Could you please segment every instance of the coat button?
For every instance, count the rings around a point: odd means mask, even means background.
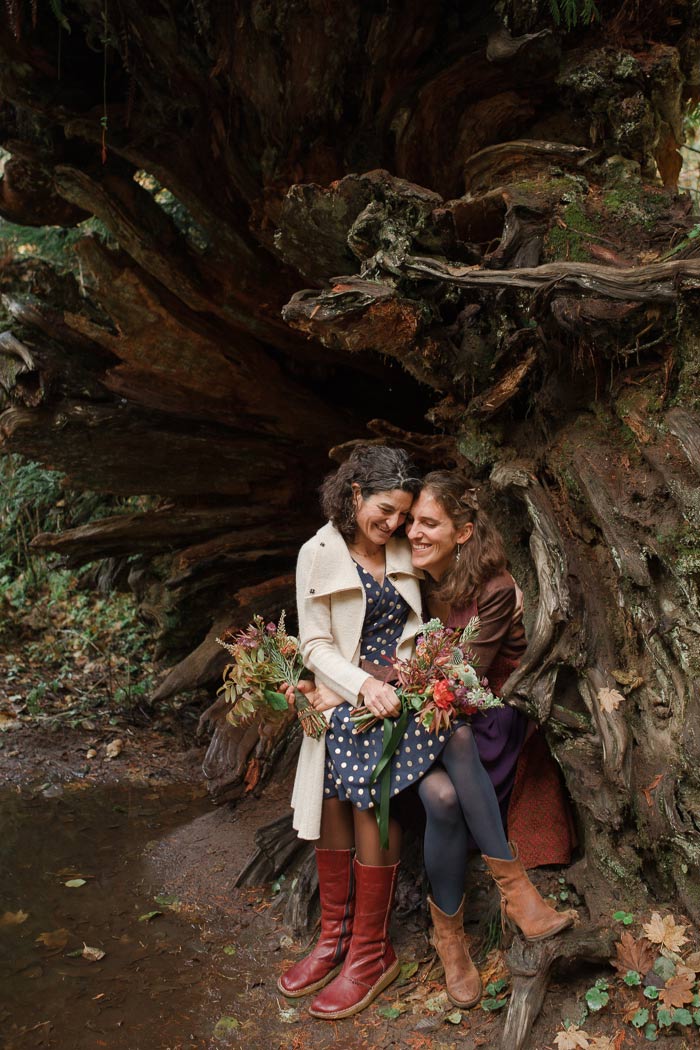
[[[390,580],[394,580],[397,578],[395,573],[390,574]]]
[[[309,592],[311,594],[315,594],[315,589],[311,588]]]

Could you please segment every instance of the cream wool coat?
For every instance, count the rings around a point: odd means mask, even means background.
[[[354,705],[358,704],[360,691],[368,674],[359,667],[361,636],[367,596],[342,534],[329,522],[300,549],[296,576],[300,647],[305,666],[321,681]],[[317,839],[320,834],[326,745],[325,738],[317,741],[304,735],[299,758],[291,803],[294,812],[293,825],[301,839]],[[421,622],[420,570],[412,568],[410,548],[407,540],[391,538],[386,545],[386,575],[409,606],[409,614],[397,647],[397,658],[411,657],[415,637]],[[329,721],[332,712],[326,712]]]

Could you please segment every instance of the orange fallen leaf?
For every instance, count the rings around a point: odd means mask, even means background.
[[[18,925],[24,923],[30,914],[20,909],[16,912],[12,912],[6,911],[0,918],[0,926]]]
[[[695,977],[694,972],[691,977],[687,974],[676,975],[668,980],[665,985],[659,992],[659,999],[667,1009],[676,1008],[681,1008],[692,1001],[694,997],[693,986],[695,982]]]
[[[642,938],[636,941],[630,932],[626,931],[621,934],[621,940],[615,944],[616,956],[610,960],[612,966],[624,975],[630,970],[646,975],[652,968],[656,953],[648,939]]]
[[[36,939],[36,943],[42,944],[47,948],[64,948],[68,941],[70,936],[69,929],[61,928],[53,931],[41,933]]]

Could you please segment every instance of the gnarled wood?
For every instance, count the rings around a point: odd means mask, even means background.
[[[500,1045],[502,1050],[520,1050],[529,1045],[532,1027],[540,1011],[547,989],[550,974],[553,968],[575,965],[582,961],[599,963],[606,963],[613,952],[613,945],[616,938],[615,932],[608,928],[595,928],[587,930],[569,930],[558,936],[537,944],[530,944],[517,937],[507,955],[508,966],[512,976],[512,991]]]
[[[0,273],[5,312],[0,335],[0,431],[4,448],[65,470],[71,484],[114,493],[149,493],[166,504],[39,543],[79,563],[92,557],[128,558],[128,582],[155,630],[157,651],[171,666],[155,695],[214,685],[222,657],[214,647],[217,628],[289,605],[295,549],[321,522],[316,493],[332,448],[338,460],[362,437],[405,444],[427,468],[457,464],[469,471],[505,536],[514,573],[525,591],[531,644],[507,691],[544,726],[577,810],[582,850],[570,874],[594,921],[609,914],[613,898],[643,909],[650,884],[698,918],[700,719],[700,555],[697,540],[700,445],[697,406],[700,271],[690,202],[674,194],[684,103],[697,84],[698,14],[692,4],[671,20],[664,4],[606,6],[601,24],[558,30],[547,3],[434,5],[348,2],[321,17],[318,5],[88,3],[74,0],[58,77],[54,19],[15,4],[19,27],[0,14],[0,143],[12,153],[0,208],[72,224],[87,210],[102,223],[59,276],[44,262],[17,258]],[[216,727],[206,764],[214,796],[235,798],[271,772],[283,739],[228,727],[216,705],[203,724]],[[312,862],[297,855],[304,886],[295,899],[296,923],[308,910]],[[603,710],[604,689],[618,692],[617,709]]]

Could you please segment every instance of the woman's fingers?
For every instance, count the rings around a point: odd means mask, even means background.
[[[315,691],[317,687],[315,681],[312,679],[302,679],[297,684],[296,688],[307,697]]]
[[[369,678],[365,683],[362,692],[365,705],[376,717],[395,717],[400,711],[400,701],[393,687],[376,679]]]

